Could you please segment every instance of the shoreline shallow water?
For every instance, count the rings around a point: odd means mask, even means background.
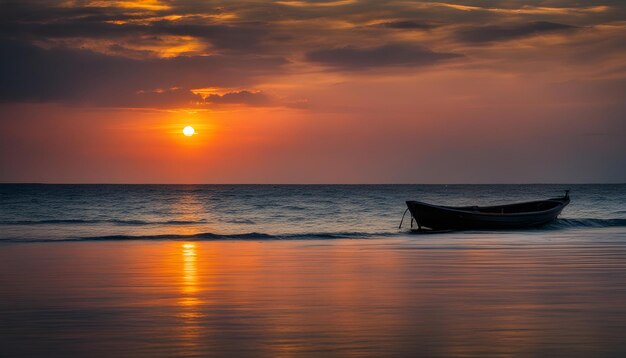
[[[626,354],[626,304],[626,231],[619,227],[526,233],[452,233],[432,235],[402,235],[386,238],[315,240],[230,240],[190,241],[154,240],[44,243],[0,243],[0,332],[0,346],[4,355],[89,356],[285,356],[289,355],[324,356],[432,355],[436,356],[535,355],[602,356]]]

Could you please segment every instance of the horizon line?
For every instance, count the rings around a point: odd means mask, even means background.
[[[304,186],[338,186],[342,185],[346,186],[371,185],[446,185],[626,185],[626,182],[565,182],[561,183],[553,182],[535,182],[525,183],[521,182],[501,183],[123,183],[103,182],[75,183],[69,182],[65,183],[49,182],[0,182],[0,185],[242,185],[259,185]]]

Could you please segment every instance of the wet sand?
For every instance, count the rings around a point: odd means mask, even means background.
[[[626,234],[621,230],[604,229],[533,234],[445,234],[360,240],[178,241],[126,241],[1,244],[0,249],[0,356],[85,356],[95,357],[124,356],[337,356],[437,356],[536,355],[589,356],[626,354]]]

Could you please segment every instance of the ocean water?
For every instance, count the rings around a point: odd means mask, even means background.
[[[592,357],[626,357],[626,185],[513,185],[251,186],[0,185],[0,357],[342,357],[419,356],[440,357],[533,356]],[[560,195],[569,188],[572,201],[555,223],[533,230],[451,232],[432,234],[409,234],[408,222],[402,230],[397,229],[407,199],[449,204],[489,204],[540,199]]]
[[[626,227],[626,185],[0,185],[0,241],[100,240],[113,239],[252,239],[361,238],[402,235],[408,230],[398,230],[398,225],[404,211],[406,199],[452,205],[471,205],[492,204],[543,199],[562,195],[565,189],[570,189],[572,200],[558,221],[543,230],[597,227]]]

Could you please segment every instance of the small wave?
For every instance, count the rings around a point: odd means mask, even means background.
[[[552,223],[547,227],[552,228],[566,228],[589,227],[595,228],[610,227],[622,227],[626,226],[626,219],[594,219],[590,218],[576,219],[569,219],[561,218]]]
[[[292,205],[288,205],[284,207],[284,209],[292,211],[299,211],[306,210],[306,208],[304,207]]]
[[[158,222],[156,223],[159,224],[177,225],[181,225],[196,224],[206,223],[206,220],[200,220],[196,221],[188,220],[168,220],[170,221]]]
[[[236,224],[246,224],[250,225],[255,224],[255,222],[251,220],[247,219],[235,219],[226,221],[227,223]]]
[[[5,221],[0,221],[0,225],[31,225],[77,224],[91,224],[106,223],[118,225],[188,225],[205,223],[206,221],[202,220],[198,221],[184,220],[151,221],[135,220],[128,220],[114,219],[100,220],[78,219],[51,219],[47,220],[27,220]]]
[[[393,233],[374,233],[352,232],[320,233],[279,234],[275,235],[265,233],[251,232],[250,233],[232,234],[200,233],[187,235],[171,234],[149,235],[114,235],[108,236],[86,237],[77,238],[80,240],[90,241],[125,240],[208,240],[206,241],[215,240],[294,240],[317,239],[331,239],[354,238],[363,238],[387,236]]]
[[[207,241],[230,240],[309,240],[332,239],[347,239],[358,238],[362,239],[397,235],[397,232],[373,233],[351,232],[323,233],[313,233],[283,234],[275,235],[255,232],[236,234],[219,234],[207,232],[187,235],[173,234],[143,235],[115,235],[99,236],[79,237],[63,239],[0,239],[0,242],[68,242],[91,241],[134,241],[143,240],[154,241],[162,240],[185,241]]]
[[[51,219],[49,220],[26,220],[4,221],[0,222],[1,225],[28,225],[49,224],[86,224],[99,223],[103,221],[97,220],[91,220],[69,219]]]

